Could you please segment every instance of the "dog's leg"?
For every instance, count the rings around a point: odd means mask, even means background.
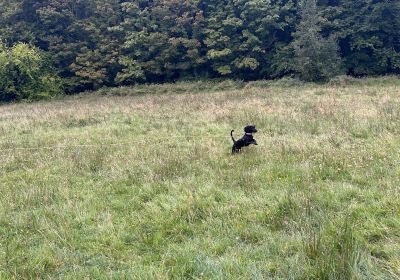
[[[236,154],[240,152],[240,148],[238,148],[235,144],[232,148],[232,154]]]

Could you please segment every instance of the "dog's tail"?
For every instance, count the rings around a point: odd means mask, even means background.
[[[235,143],[236,142],[233,136],[233,134],[234,130],[231,130],[231,137],[233,142]]]

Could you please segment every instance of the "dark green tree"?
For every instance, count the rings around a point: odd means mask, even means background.
[[[120,4],[118,0],[90,0],[86,1],[72,0],[48,0],[36,10],[39,18],[39,36],[43,42],[47,44],[47,50],[51,53],[57,67],[61,70],[60,73],[63,78],[68,81],[70,91],[96,88],[103,85],[113,85],[113,81],[118,69],[119,45],[114,33],[109,30],[109,28],[119,23],[120,17]]]
[[[198,0],[157,0],[153,1],[131,1],[122,4],[123,15],[123,20],[118,27],[113,28],[124,33],[124,41],[122,45],[122,55],[119,61],[123,68],[117,75],[117,83],[128,83],[144,81],[165,81],[177,79],[187,76],[195,76],[204,61],[201,55],[201,44],[198,37],[200,27],[203,19]]]
[[[299,5],[300,11],[299,13],[301,18],[294,36],[293,46],[294,50],[294,69],[303,80],[308,81],[325,81],[341,73],[341,60],[338,51],[338,45],[335,38],[332,36],[325,38],[320,34],[321,29],[319,23],[320,19],[318,13],[316,0],[302,0]]]
[[[326,34],[335,34],[338,38],[340,43],[342,55],[347,73],[358,76],[363,75],[371,75],[395,73],[400,73],[400,1],[382,1],[368,0],[364,1],[356,0],[341,0],[339,1],[323,1],[326,6],[322,11],[326,20],[323,25],[323,32]]]
[[[248,79],[263,78],[278,75],[272,67],[274,56],[277,52],[282,44],[287,44],[290,42],[292,29],[295,18],[294,2],[282,0],[270,1],[256,0],[218,1],[204,0],[203,3],[205,18],[207,24],[203,30],[204,36],[204,41],[207,51],[207,58],[212,69],[220,75],[237,78]]]

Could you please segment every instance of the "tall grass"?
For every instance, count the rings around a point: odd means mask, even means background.
[[[400,176],[399,161],[400,86],[397,79],[393,78],[354,80],[341,78],[328,85],[303,84],[294,80],[250,82],[201,82],[102,90],[98,92],[48,102],[0,105],[0,279],[233,279],[398,279],[400,275]],[[256,123],[260,132],[255,136],[260,146],[247,148],[239,155],[231,156],[229,131],[234,128],[238,135],[247,123]]]

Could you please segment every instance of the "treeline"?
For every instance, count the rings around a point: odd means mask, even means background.
[[[35,47],[49,66],[61,79],[66,92],[71,93],[107,86],[127,85],[146,82],[164,82],[192,78],[209,78],[222,77],[242,79],[268,79],[297,74],[307,80],[322,80],[328,78],[330,73],[337,72],[358,76],[400,73],[400,1],[352,0],[319,0],[315,6],[315,0],[290,1],[286,0],[83,0],[0,0],[0,38],[3,52],[22,42]]]

